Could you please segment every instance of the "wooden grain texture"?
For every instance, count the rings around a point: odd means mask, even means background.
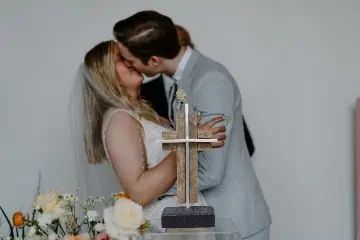
[[[190,203],[197,203],[198,201],[198,144],[196,143],[191,143],[190,146]],[[198,138],[197,120],[198,120],[197,114],[195,114],[191,117],[190,126],[190,137],[195,139]]]
[[[177,155],[177,199],[179,204],[183,204],[186,203],[186,160],[185,143],[168,143],[163,145],[164,150],[172,150],[176,149]],[[211,143],[190,143],[190,150],[189,154],[190,158],[190,163],[189,170],[190,168],[189,185],[190,203],[198,203],[198,189],[199,191],[198,182],[198,152],[206,150],[211,149]],[[169,140],[174,139],[183,139],[186,137],[185,128],[185,113],[176,111],[175,115],[176,123],[176,131],[169,131],[162,134],[163,139]],[[212,134],[206,131],[201,131],[197,128],[200,117],[200,113],[195,113],[191,116],[189,116],[189,124],[190,138],[196,139],[213,138]]]
[[[209,132],[198,130],[198,138],[203,139],[209,139],[215,137]],[[198,143],[197,145],[198,151],[203,151],[211,148],[211,143]]]
[[[162,134],[162,138],[168,140],[172,139],[176,139],[177,137],[177,132],[175,131],[170,131],[166,132],[163,132]],[[168,151],[174,151],[172,150],[176,149],[176,144],[170,143],[172,144],[168,143],[167,144],[163,144],[162,146],[163,150]]]
[[[185,172],[186,174],[185,151],[185,144],[176,144],[177,154],[177,199],[179,204],[185,203],[186,201],[186,179]],[[185,136],[185,127],[184,120],[185,122],[185,117],[183,112],[177,112],[175,113],[176,117],[176,129],[177,137],[178,139],[186,137]]]

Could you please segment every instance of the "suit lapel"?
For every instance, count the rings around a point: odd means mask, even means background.
[[[179,87],[180,87],[186,91],[188,94],[191,87],[194,76],[194,74],[193,74],[196,68],[196,64],[199,58],[200,54],[198,51],[194,50],[193,51],[188,62],[185,67],[182,77],[179,83]]]
[[[188,98],[189,108],[190,113],[194,112],[193,111],[193,108],[191,96],[191,89],[194,78],[195,77],[196,65],[199,59],[200,55],[199,51],[194,50],[193,51],[188,62],[185,67],[181,80],[179,82],[179,88],[182,88],[186,93]],[[179,104],[178,102],[177,105]]]

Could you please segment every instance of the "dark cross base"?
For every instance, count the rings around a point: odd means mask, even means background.
[[[190,206],[188,209],[184,206],[180,206],[178,207],[166,207],[162,213],[161,222],[163,228],[207,228],[215,226],[215,219],[214,208],[210,206]]]

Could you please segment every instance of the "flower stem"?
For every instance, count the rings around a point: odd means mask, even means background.
[[[8,217],[2,207],[0,205],[0,210],[4,216],[9,226],[10,230],[10,237],[13,238],[14,238],[14,233],[12,225]]]
[[[31,220],[33,221],[35,218],[36,210],[34,209],[32,213],[32,217]]]
[[[57,225],[61,228],[60,229],[65,237],[66,233],[63,228],[59,220],[59,225]]]
[[[49,235],[45,232],[47,231],[44,231],[37,223],[33,224],[35,225],[35,227],[45,235],[47,236]]]

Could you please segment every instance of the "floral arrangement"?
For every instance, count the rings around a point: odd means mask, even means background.
[[[187,95],[184,89],[179,88],[176,93],[176,97],[178,101],[182,103],[186,103],[188,101],[187,96]]]
[[[95,240],[120,239],[127,236],[136,236],[146,231],[149,226],[149,222],[145,220],[142,206],[132,201],[126,194],[122,193],[114,194],[107,199],[104,197],[87,197],[84,201],[79,201],[77,194],[68,193],[62,194],[57,191],[51,191],[42,194],[38,194],[33,203],[31,214],[26,214],[20,211],[13,213],[12,219],[9,218],[2,207],[0,205],[0,211],[5,219],[4,221],[0,221],[0,225],[6,221],[9,228],[9,233],[7,236],[0,234],[0,240],[18,240],[22,239],[29,240]],[[103,209],[103,216],[99,214],[98,209]]]

